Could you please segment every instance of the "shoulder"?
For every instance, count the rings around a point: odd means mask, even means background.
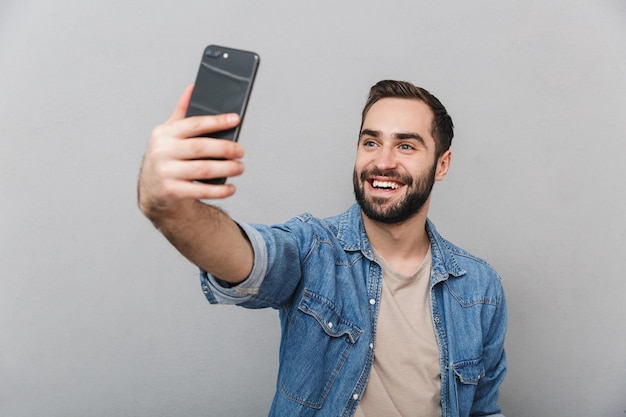
[[[248,224],[248,226],[254,229],[268,242],[282,242],[288,244],[288,242],[303,247],[307,247],[316,241],[333,239],[337,237],[340,222],[339,219],[341,215],[325,219],[317,217],[310,213],[303,213],[288,219],[286,222],[269,225],[265,224]]]
[[[292,227],[305,227],[311,229],[319,230],[323,233],[328,233],[343,240],[346,235],[351,235],[362,228],[361,226],[362,222],[359,207],[355,204],[347,210],[339,214],[330,217],[322,218],[316,217],[310,213],[304,213],[290,219],[286,224]]]
[[[493,267],[484,259],[475,255],[444,238],[441,239],[447,250],[456,260],[459,265],[470,269],[477,268],[482,271],[491,273],[499,277],[499,276]]]
[[[443,278],[447,280],[448,286],[462,292],[475,294],[479,293],[483,294],[490,293],[488,297],[498,302],[503,296],[503,289],[500,275],[486,260],[471,253],[439,235],[431,222],[428,223],[428,231],[431,238],[433,257],[433,266]]]

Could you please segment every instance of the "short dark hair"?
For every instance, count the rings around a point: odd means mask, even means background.
[[[367,113],[374,103],[384,98],[396,98],[417,99],[427,104],[432,111],[434,116],[431,129],[431,133],[436,142],[436,158],[440,156],[450,148],[454,133],[453,131],[454,127],[453,122],[445,107],[437,98],[428,91],[409,82],[404,81],[386,80],[382,80],[371,87],[368,98],[362,113],[361,129]]]

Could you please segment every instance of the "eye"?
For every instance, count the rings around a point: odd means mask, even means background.
[[[377,146],[376,142],[372,140],[364,140],[363,142],[363,146],[366,147],[373,147]]]
[[[399,145],[399,148],[404,151],[408,151],[416,149],[415,148],[415,147],[408,143],[403,143]]]

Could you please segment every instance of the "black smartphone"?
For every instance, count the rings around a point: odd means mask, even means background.
[[[186,117],[202,115],[213,115],[225,113],[238,113],[242,121],[237,127],[228,130],[206,134],[207,137],[237,141],[260,61],[259,55],[255,53],[216,45],[210,45],[204,49],[200,65],[186,115]],[[224,178],[207,180],[199,179],[198,181],[213,184],[222,184],[227,180]]]

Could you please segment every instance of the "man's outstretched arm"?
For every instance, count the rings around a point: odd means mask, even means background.
[[[244,169],[242,162],[243,148],[238,144],[229,140],[205,138],[199,135],[230,129],[240,122],[237,114],[226,114],[214,116],[200,116],[184,118],[192,90],[191,85],[181,97],[171,117],[164,123],[154,129],[142,164],[138,184],[138,204],[140,209],[181,253],[196,265],[225,281],[237,283],[246,279],[253,266],[253,253],[249,242],[236,223],[218,208],[204,204],[198,200],[227,198],[236,192],[234,185],[228,183],[219,185],[201,183],[193,180],[199,178],[220,178],[241,175]]]

